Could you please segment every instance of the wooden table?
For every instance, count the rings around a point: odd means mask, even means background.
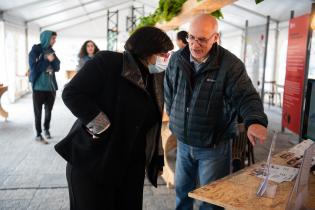
[[[76,75],[77,71],[75,70],[66,70],[66,77],[69,81],[71,79]]]
[[[284,182],[278,185],[276,195],[273,199],[264,197],[260,198],[256,197],[256,192],[262,179],[256,177],[248,174],[254,167],[258,167],[260,163],[253,165],[238,172],[204,186],[189,193],[189,197],[190,197],[226,208],[226,209],[241,210],[284,210],[290,195],[290,193],[294,185],[294,182]],[[310,177],[309,190],[310,196],[307,202],[307,208],[315,208],[315,176],[311,174]],[[279,157],[283,152],[273,157],[272,163],[282,165],[287,165],[285,160]]]
[[[1,103],[1,97],[6,90],[7,92],[8,87],[7,89],[7,86],[2,86],[4,85],[0,84],[0,116],[3,116],[5,119],[5,121],[8,117],[8,112],[7,112],[2,108]]]

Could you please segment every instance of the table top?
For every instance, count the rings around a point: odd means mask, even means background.
[[[285,209],[290,193],[293,188],[295,180],[291,182],[285,182],[278,184],[277,190],[275,198],[256,197],[256,194],[258,187],[262,180],[254,176],[250,175],[252,169],[259,166],[262,163],[258,163],[235,173],[230,175],[195,190],[189,193],[189,197],[224,207],[227,209],[254,210],[258,210],[262,209],[266,210],[270,209],[275,210],[280,210]],[[307,201],[307,207],[311,208],[315,208],[315,176],[310,174],[309,191],[309,197]],[[272,163],[275,164],[288,166],[285,159],[281,159],[280,155],[285,152],[282,152],[272,157]]]

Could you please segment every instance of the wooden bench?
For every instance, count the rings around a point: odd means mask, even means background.
[[[2,108],[1,103],[1,97],[6,90],[7,92],[8,87],[7,89],[7,86],[3,86],[3,84],[0,84],[0,115],[4,117],[6,121],[8,117],[8,112],[7,112]]]
[[[76,75],[77,71],[75,70],[66,70],[66,77],[69,81],[71,79]]]
[[[169,156],[169,152],[174,149],[176,148],[177,144],[175,136],[172,134],[168,127],[169,122],[169,118],[165,112],[164,111],[162,122],[162,129],[161,133],[162,137],[162,143],[164,151],[164,164],[162,177],[165,181],[168,188],[174,187],[175,174],[175,170],[171,167]]]

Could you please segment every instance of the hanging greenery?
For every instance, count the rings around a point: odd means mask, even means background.
[[[174,17],[181,11],[182,7],[182,5],[187,1],[185,0],[160,0],[159,3],[158,13],[161,21],[162,20],[169,21]]]
[[[145,26],[153,26],[158,22],[165,21],[169,21],[174,17],[181,11],[182,7],[182,5],[188,0],[160,0],[159,2],[159,6],[155,11],[154,13],[144,17],[140,18],[140,22],[137,26],[135,30],[138,28]]]
[[[258,4],[262,2],[263,1],[265,0],[255,0],[255,3]],[[201,1],[203,0],[197,0],[197,2]]]
[[[183,5],[187,0],[159,0],[159,7],[155,10],[156,11],[148,16],[147,16],[140,18],[140,22],[134,30],[141,27],[146,26],[153,26],[157,23],[163,21],[169,21],[178,14],[179,14],[181,10]],[[218,19],[222,19],[223,15],[220,9],[211,13],[211,15],[217,18]],[[255,0],[256,4],[260,3],[265,0]],[[197,0],[198,2],[203,0]]]
[[[209,14],[217,18],[218,19],[223,19],[224,18],[222,13],[220,9],[218,10],[217,10]]]
[[[262,2],[263,1],[265,0],[255,0],[256,4],[258,4]]]
[[[157,23],[157,19],[156,12],[148,16],[142,17],[140,18],[140,22],[137,26],[137,28],[145,26],[153,26]]]

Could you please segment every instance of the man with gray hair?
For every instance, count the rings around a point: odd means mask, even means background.
[[[230,171],[230,162],[231,156],[230,151],[231,140],[236,131],[236,119],[238,115],[243,118],[249,140],[254,146],[257,139],[262,143],[266,140],[268,121],[263,109],[263,105],[251,81],[246,72],[245,67],[241,60],[227,50],[217,44],[219,38],[217,21],[214,17],[204,14],[198,16],[192,20],[188,33],[188,46],[174,53],[171,58],[165,75],[164,88],[166,110],[170,118],[170,129],[178,140],[177,147],[176,173],[175,177],[176,203],[176,209],[180,210],[193,209],[193,199],[188,197],[188,193],[196,188],[196,181],[203,185],[228,175]],[[199,209],[220,209],[218,206],[202,203]]]

